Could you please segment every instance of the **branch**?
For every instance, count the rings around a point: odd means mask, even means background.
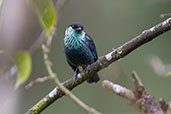
[[[135,91],[133,90],[128,89],[117,84],[115,84],[107,80],[104,80],[102,83],[102,85],[106,90],[111,92],[115,94],[123,97],[126,98],[131,101],[132,104],[138,108],[141,114],[164,114],[169,111],[169,105],[162,99],[159,100],[159,102],[155,102],[154,98],[148,94],[148,93],[145,89],[141,81],[138,76],[134,71],[132,75],[134,85],[135,87]]]
[[[131,90],[121,86],[117,84],[115,84],[107,80],[104,80],[102,83],[102,87],[104,87],[104,89],[115,94],[128,99],[133,100],[135,96],[133,92]]]
[[[104,56],[99,57],[99,59],[94,63],[90,65],[84,70],[80,73],[78,77],[79,77],[77,82],[74,81],[74,77],[70,78],[61,84],[70,90],[71,90],[82,83],[89,78],[94,74],[110,65],[110,64],[123,57],[127,55],[131,52],[136,49],[140,46],[152,40],[163,33],[169,31],[171,28],[171,18],[169,18],[161,23],[149,29],[144,31],[139,35],[116,49]],[[34,107],[40,107],[40,109],[44,109],[54,102],[56,100],[64,95],[64,92],[62,91],[57,87],[53,90],[46,96],[42,99],[29,110],[34,110]],[[39,113],[43,110],[38,110],[37,113]],[[52,94],[53,92],[53,96],[51,96]]]

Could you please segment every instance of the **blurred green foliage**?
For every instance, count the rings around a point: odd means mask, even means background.
[[[30,4],[36,12],[39,18],[40,22],[40,24],[41,24],[43,28],[46,32],[47,37],[49,37],[50,34],[52,29],[56,24],[57,21],[55,9],[53,4],[52,0],[29,0]]]
[[[18,51],[18,52],[14,54],[12,58],[13,58],[14,63],[16,64],[17,70],[17,80],[15,85],[15,89],[16,89],[22,84],[29,78],[31,72],[32,62],[30,55],[25,51]]]
[[[61,13],[57,28],[57,35],[54,39],[52,45],[52,51],[50,55],[50,59],[52,60],[54,69],[61,81],[64,81],[71,77],[74,73],[71,69],[66,62],[63,50],[63,39],[65,28],[72,23],[79,23],[83,24],[86,32],[92,36],[96,45],[99,56],[106,54],[112,50],[112,48],[116,48],[139,34],[144,30],[149,28],[165,20],[160,18],[160,14],[170,12],[171,10],[171,6],[170,8],[171,1],[165,0],[143,0],[139,1],[135,0],[130,1],[126,0],[72,0],[68,2],[68,3],[61,12]],[[142,46],[131,53],[127,56],[111,65],[107,68],[99,72],[101,78],[101,82],[104,78],[127,87],[133,89],[133,85],[131,79],[131,74],[134,69],[140,77],[147,90],[156,100],[162,97],[167,101],[171,101],[171,91],[167,89],[171,86],[171,78],[161,77],[154,73],[148,62],[148,56],[154,55],[159,57],[166,63],[171,64],[170,44],[171,40],[171,32],[167,32],[160,36],[156,39],[149,43]],[[104,113],[136,113],[137,111],[136,107],[131,106],[129,101],[120,97],[107,92],[101,87],[101,83],[95,84],[89,84],[85,83],[71,91],[78,97],[87,104]],[[54,81],[47,81],[46,83],[34,85],[31,89],[25,90],[19,96],[20,100],[17,114],[22,114],[26,111],[31,107],[43,97],[49,93],[55,86]],[[67,97],[63,97],[57,101],[47,108],[42,114],[86,114],[86,112],[76,105],[72,100]],[[43,62],[41,50],[40,50],[34,54],[33,59],[33,70],[31,75],[30,80],[36,79],[38,77],[47,75]]]

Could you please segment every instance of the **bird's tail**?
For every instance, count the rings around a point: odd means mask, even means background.
[[[87,80],[88,83],[93,83],[93,82],[97,83],[100,79],[98,75],[99,74],[96,74],[94,75],[88,79]]]

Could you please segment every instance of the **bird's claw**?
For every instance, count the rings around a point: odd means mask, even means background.
[[[74,75],[74,80],[77,81],[78,81],[78,75],[80,72],[78,68],[76,68]]]
[[[87,65],[86,70],[87,73],[89,73],[91,69],[90,70],[90,65]]]

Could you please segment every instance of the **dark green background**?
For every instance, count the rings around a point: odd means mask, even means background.
[[[53,41],[52,46],[52,50],[50,54],[50,58],[54,64],[53,68],[59,77],[61,81],[64,81],[71,77],[74,73],[66,62],[63,50],[63,39],[65,28],[69,25],[73,23],[79,23],[83,24],[86,32],[91,35],[94,40],[99,56],[104,55],[111,51],[113,47],[116,48],[139,34],[143,31],[161,22],[167,18],[161,19],[159,14],[171,12],[171,1],[167,0],[97,0],[70,0],[63,9],[60,14],[57,29],[57,34]],[[151,42],[144,45],[133,52],[119,61],[115,62],[107,68],[99,72],[101,79],[100,83],[96,84],[90,84],[84,83],[72,91],[73,93],[88,105],[93,107],[99,111],[105,113],[136,113],[137,111],[136,107],[131,106],[129,101],[118,96],[112,94],[104,90],[101,86],[101,81],[107,79],[114,82],[129,88],[133,89],[133,86],[130,75],[134,69],[137,72],[141,79],[147,91],[157,100],[161,97],[165,99],[166,101],[170,101],[171,95],[170,86],[171,88],[171,78],[167,78],[159,76],[155,73],[151,67],[148,62],[148,57],[152,55],[160,57],[163,62],[169,64],[171,63],[170,45],[171,43],[171,31],[163,34],[156,39]],[[36,103],[43,97],[49,93],[55,86],[54,82],[50,80],[44,83],[36,85],[30,89],[24,89],[24,86],[20,88],[22,90],[19,95],[19,99],[18,114],[22,114],[30,108]],[[74,103],[71,99],[67,97],[63,97],[55,102],[41,113],[44,114],[86,114],[86,112]],[[46,76],[47,74],[42,57],[41,48],[33,56],[33,64],[32,73],[29,79],[26,84],[31,80],[36,79],[36,77]]]

